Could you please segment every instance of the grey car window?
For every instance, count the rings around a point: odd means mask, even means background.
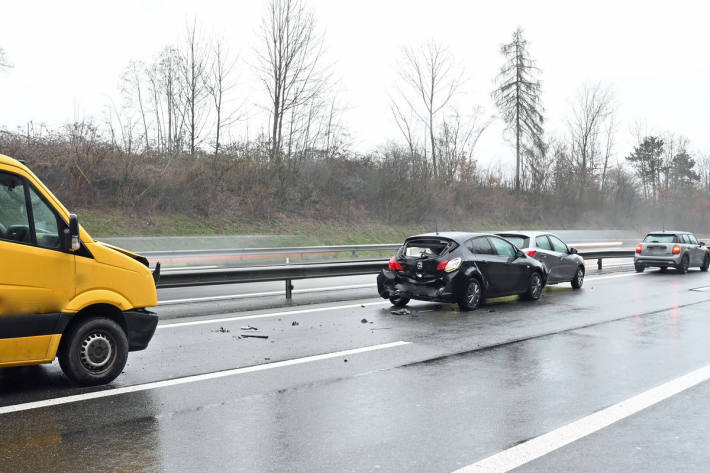
[[[489,254],[491,255],[495,253],[489,242],[487,238],[483,237],[478,237],[467,241],[466,246],[472,253],[477,254]]]
[[[689,244],[690,243],[687,235],[683,234],[679,236],[681,237],[681,243],[685,244]]]
[[[550,235],[548,235],[554,251],[556,252],[563,253],[568,253],[568,251],[567,247],[561,240],[554,236]]]
[[[672,243],[676,241],[675,235],[669,234],[649,234],[645,237],[644,242],[657,243]]]
[[[513,245],[502,239],[493,237],[488,237],[494,247],[498,255],[508,257],[512,257],[516,256],[516,251]]]
[[[695,236],[691,234],[689,234],[688,237],[690,241],[691,244],[697,245],[698,243],[698,242]]]
[[[540,235],[535,238],[537,248],[552,251],[552,247],[550,245],[548,238],[544,235]]]

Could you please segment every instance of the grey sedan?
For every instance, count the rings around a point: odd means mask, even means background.
[[[683,273],[687,272],[690,267],[699,267],[701,271],[707,271],[710,266],[710,256],[704,242],[699,242],[692,233],[681,231],[655,231],[647,234],[643,241],[637,245],[634,256],[634,263],[636,272],[643,272],[646,267],[659,267],[663,272],[669,267],[673,267]]]
[[[582,287],[585,273],[584,259],[578,255],[576,249],[568,247],[560,238],[553,234],[548,232],[510,231],[495,234],[508,240],[523,251],[529,256],[543,263],[548,270],[549,274],[546,284],[555,284],[565,282],[570,282],[573,288],[578,289]]]

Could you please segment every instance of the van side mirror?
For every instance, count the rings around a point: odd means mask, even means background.
[[[80,249],[79,230],[78,218],[76,214],[70,214],[69,223],[69,229],[68,233],[69,239],[67,246],[67,248],[73,251]]]

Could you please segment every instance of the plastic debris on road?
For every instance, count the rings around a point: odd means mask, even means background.
[[[405,308],[399,308],[401,309],[393,310],[392,309],[391,314],[396,315],[411,315],[411,311]]]

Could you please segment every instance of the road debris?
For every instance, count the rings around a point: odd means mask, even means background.
[[[411,315],[411,311],[405,308],[399,308],[401,309],[393,310],[392,309],[391,314],[396,315]]]
[[[258,328],[250,325],[248,325],[240,328],[240,329],[245,331],[254,330],[259,330]]]
[[[294,326],[299,326],[299,322],[295,321],[293,321],[291,325]]]
[[[368,320],[366,318],[362,318],[364,319],[361,319],[361,323],[364,324],[368,323]]]
[[[238,338],[251,338],[268,339],[269,337],[270,336],[266,335],[248,334],[243,334]]]
[[[230,333],[230,330],[225,328],[221,326],[220,327],[220,328],[216,330],[214,330],[211,332],[218,333]]]

